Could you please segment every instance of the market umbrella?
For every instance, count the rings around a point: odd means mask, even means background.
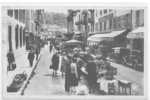
[[[64,48],[65,47],[69,47],[73,48],[81,46],[81,41],[75,40],[70,40],[63,43]]]
[[[74,44],[81,44],[81,41],[76,40],[72,39],[73,40],[66,41],[65,44],[73,45]]]

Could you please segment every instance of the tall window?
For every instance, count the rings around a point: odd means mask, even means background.
[[[25,28],[23,31],[23,45],[25,45]]]
[[[144,10],[140,10],[136,11],[136,26],[143,26],[144,24]]]
[[[8,16],[13,17],[13,10],[12,9],[8,9],[7,12]]]
[[[95,28],[96,31],[98,31],[98,23],[96,23]]]
[[[9,47],[9,51],[12,51],[12,28],[9,24],[8,29],[8,35]]]
[[[103,27],[102,26],[102,22],[100,22],[100,30],[101,32]]]
[[[19,45],[18,44],[18,39],[19,39],[18,35],[19,31],[18,33],[18,27],[19,29],[18,24],[15,28],[15,37],[16,49],[17,49]]]
[[[111,10],[113,9],[109,9],[109,12],[113,11]]]
[[[106,20],[104,23],[104,31],[106,31]]]
[[[109,22],[109,28],[111,31],[112,27],[112,19],[110,19]]]
[[[140,24],[140,11],[138,11],[140,10],[136,11],[136,26],[139,26]]]
[[[22,47],[22,26],[20,29],[20,47]]]
[[[100,14],[102,17],[102,10],[100,10]]]
[[[19,20],[18,19],[18,15],[19,13],[17,9],[16,8],[14,12],[15,16],[15,19]]]
[[[104,9],[104,14],[108,13],[107,12],[107,9]]]

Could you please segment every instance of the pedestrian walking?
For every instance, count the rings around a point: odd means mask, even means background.
[[[7,54],[8,64],[8,71],[13,70],[16,68],[15,59],[13,51],[9,51]]]
[[[68,61],[66,52],[63,52],[62,55],[62,61],[61,68],[62,78],[65,74],[67,63],[67,59]]]
[[[70,66],[71,64],[70,58],[72,58],[67,55],[66,57],[66,61],[65,59],[66,63],[66,67],[65,74],[65,91],[68,92],[70,91],[70,84],[71,78],[70,76],[71,72],[70,74],[71,68]]]
[[[53,76],[56,76],[57,75],[57,71],[59,66],[59,56],[57,51],[53,56],[52,59],[52,66],[53,72]]]
[[[31,67],[32,67],[35,55],[33,49],[29,51],[28,55],[28,59]]]
[[[49,47],[50,53],[51,53],[53,46],[53,45],[50,41],[50,46]]]

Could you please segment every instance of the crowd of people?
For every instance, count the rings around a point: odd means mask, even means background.
[[[59,67],[60,60],[59,58],[61,55],[61,67],[60,69],[62,76],[65,76],[65,83],[64,88],[65,86],[65,91],[69,93],[70,94],[84,95],[89,94],[94,94],[99,92],[97,81],[98,75],[98,71],[105,67],[104,65],[110,65],[105,63],[107,63],[106,59],[102,56],[97,58],[94,54],[91,53],[88,46],[84,52],[81,48],[75,48],[71,50],[61,50],[51,43],[50,44],[50,52],[52,52],[52,48],[55,48],[56,50],[52,57],[52,63],[50,66],[51,69],[53,69],[53,76],[57,76],[57,71]]]

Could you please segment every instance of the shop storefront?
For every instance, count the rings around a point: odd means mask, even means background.
[[[128,40],[128,44],[127,47],[131,49],[136,49],[142,51],[143,51],[144,47],[144,28],[143,27],[139,27],[130,32],[127,36]]]
[[[144,67],[143,69],[144,64],[143,66],[144,56],[144,27],[139,27],[137,28],[132,31],[127,35],[128,41],[127,48],[131,49],[130,50],[130,56],[134,56],[135,58],[136,63],[135,68],[133,65],[134,69],[138,69],[143,71]]]
[[[99,54],[103,54],[102,53],[104,50],[105,54],[107,54],[112,46],[113,46],[114,40],[115,37],[122,34],[122,33],[126,31],[124,30],[120,30],[122,31],[114,31],[110,33],[98,34],[93,35],[88,38],[88,46],[92,48],[95,47],[96,47],[95,51]]]

